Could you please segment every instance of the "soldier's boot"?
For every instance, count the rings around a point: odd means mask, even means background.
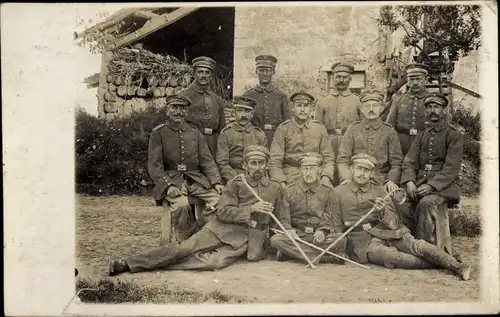
[[[109,261],[109,276],[113,276],[127,272],[130,272],[130,269],[128,265],[125,260],[121,259],[117,259],[119,260],[113,260]]]
[[[470,280],[471,269],[470,265],[457,261],[457,259],[432,244],[428,243],[423,240],[418,240],[416,243],[420,252],[425,259],[443,268],[448,269],[452,271],[457,275],[464,280]]]

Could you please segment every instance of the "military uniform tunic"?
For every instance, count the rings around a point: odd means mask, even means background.
[[[392,101],[386,121],[393,126],[398,134],[400,141],[403,155],[406,155],[417,133],[425,128],[426,124],[425,107],[423,102],[425,97],[430,94],[427,90],[416,94],[409,91],[404,94],[396,98]]]
[[[216,154],[217,138],[221,130],[225,127],[226,123],[225,114],[224,110],[227,102],[216,94],[209,90],[205,90],[196,83],[192,83],[189,87],[178,93],[184,95],[191,99],[192,103],[188,110],[186,121],[187,122],[193,125],[203,133],[206,141],[214,158]]]
[[[340,181],[349,178],[349,168],[352,156],[361,153],[367,154],[376,158],[378,162],[373,179],[382,186],[385,182],[390,181],[399,184],[401,173],[401,169],[403,158],[399,141],[397,134],[392,127],[388,124],[380,120],[374,123],[363,122],[359,121],[354,123],[349,126],[341,142],[337,159],[338,170]]]
[[[337,155],[342,136],[346,131],[349,125],[354,122],[360,120],[359,108],[360,106],[360,98],[348,89],[346,91],[342,91],[333,90],[326,96],[317,102],[315,113],[315,119],[323,123],[331,137],[332,151],[333,149],[335,155]]]
[[[326,176],[333,180],[335,158],[333,154],[326,129],[321,122],[314,120],[309,120],[303,125],[299,125],[294,118],[282,123],[276,130],[270,149],[271,154],[268,166],[270,178],[280,182],[286,181],[290,185],[298,182],[302,178],[299,168],[299,159],[305,152],[316,152],[323,156],[323,166],[322,176]]]
[[[459,175],[463,154],[462,134],[444,120],[436,124],[431,124],[418,134],[403,162],[401,184],[413,181],[418,186],[426,183],[436,190],[418,200],[416,208],[416,237],[437,245],[451,253],[451,239],[449,229],[449,222],[447,209],[448,205],[457,204],[460,200],[461,189],[459,183]]]
[[[125,259],[132,273],[157,269],[180,270],[217,270],[228,266],[246,253],[248,260],[257,261],[265,258],[268,241],[268,230],[270,223],[270,216],[263,214],[256,214],[251,211],[251,206],[258,201],[240,179],[234,179],[229,182],[225,188],[217,210],[217,218],[213,218],[199,231],[186,240],[178,244],[173,243],[149,250],[143,253],[132,256]],[[265,177],[256,184],[250,185],[264,201],[272,203],[275,207],[274,212],[278,219],[284,219],[280,214],[282,191],[279,184]]]
[[[291,109],[286,94],[274,86],[271,85],[266,87],[257,86],[245,92],[243,96],[255,99],[257,103],[252,121],[253,124],[261,129],[265,132],[269,145],[271,142],[275,131],[278,125],[291,118]]]
[[[265,133],[259,128],[251,124],[251,123],[246,126],[241,126],[236,121],[226,126],[221,132],[218,138],[216,161],[223,179],[227,182],[239,174],[243,172],[242,166],[243,160],[243,151],[246,146],[255,145],[267,146],[267,141]]]

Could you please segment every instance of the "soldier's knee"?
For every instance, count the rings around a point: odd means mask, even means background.
[[[272,236],[269,241],[271,247],[273,248],[277,248],[282,245],[283,241],[283,237],[280,235],[276,234]]]
[[[439,205],[438,204],[437,200],[435,195],[428,195],[423,197],[422,197],[418,205],[418,207],[423,208],[421,207],[425,208],[435,206]]]

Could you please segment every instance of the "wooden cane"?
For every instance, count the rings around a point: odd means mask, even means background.
[[[261,213],[267,214],[277,223],[280,228],[294,245],[308,264],[308,267],[310,267],[314,269],[316,268],[315,266],[307,256],[295,239],[291,236],[283,226],[281,223],[273,213],[263,212]],[[251,192],[259,201],[264,202],[264,201],[247,182],[243,174],[240,174],[235,177],[235,179],[239,177],[242,181],[248,188]]]
[[[347,230],[344,233],[325,249],[315,258],[311,261],[314,263],[319,260],[322,256],[334,246],[357,226],[362,222],[371,214],[375,211],[375,207],[372,207],[369,212],[368,212],[354,224]],[[403,204],[405,200],[406,196],[406,192],[402,189],[398,188],[388,193],[383,199],[385,200],[393,194],[398,191],[402,191],[405,195],[402,200],[399,204]]]
[[[366,269],[370,269],[370,267],[361,264],[347,258],[341,256],[330,251],[328,251],[325,253],[334,256],[343,260],[359,266]],[[304,240],[299,237],[296,237],[295,240],[306,245],[319,251],[323,251],[324,249],[315,245]],[[285,233],[280,230],[279,230],[272,228],[271,230],[276,233],[283,234]]]

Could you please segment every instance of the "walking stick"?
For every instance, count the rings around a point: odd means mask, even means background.
[[[347,258],[341,256],[330,251],[328,251],[325,253],[334,256],[343,260],[351,263],[357,265],[366,269],[370,269],[370,267],[361,264]],[[299,237],[296,237],[295,240],[306,245],[319,251],[325,251],[322,248],[315,245],[304,240]],[[279,230],[272,228],[271,230],[276,233],[283,234],[285,233],[280,230]]]
[[[368,212],[361,218],[355,223],[338,238],[318,255],[317,257],[312,260],[313,263],[317,261],[328,251],[334,246],[357,226],[366,219],[369,215],[375,211],[375,207],[372,207],[369,212]],[[383,199],[385,200],[393,194],[398,191],[402,191],[405,195],[402,200],[399,204],[403,204],[405,200],[406,196],[406,192],[402,189],[398,188],[388,193]],[[306,266],[307,267],[310,265]]]
[[[283,226],[276,216],[272,213],[269,213],[265,212],[265,214],[267,214],[277,223],[280,228],[294,245],[308,264],[308,267],[315,268],[315,266],[307,256],[295,239],[291,236]],[[235,179],[238,178],[242,180],[242,181],[248,188],[251,192],[259,201],[264,202],[264,201],[247,182],[244,175],[240,174],[235,177]]]

